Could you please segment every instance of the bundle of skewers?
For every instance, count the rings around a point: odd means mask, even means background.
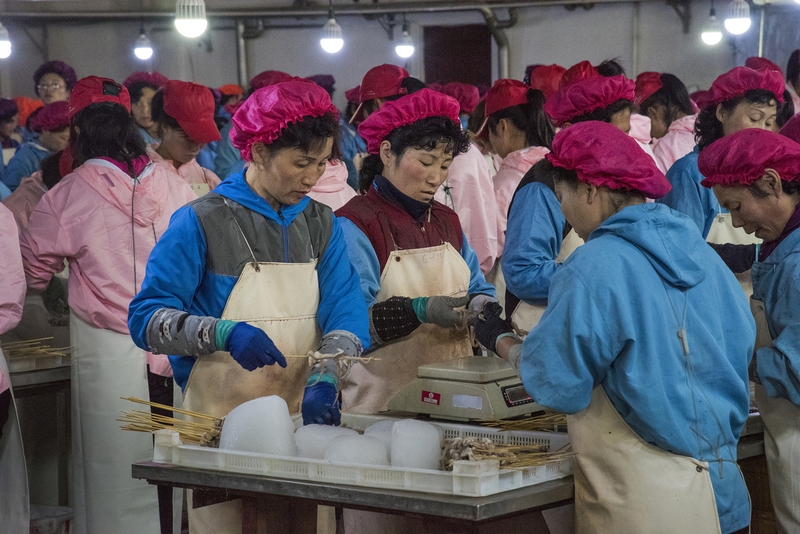
[[[48,341],[53,339],[53,337],[44,337],[35,339],[15,342],[6,342],[2,343],[2,348],[4,353],[7,358],[11,359],[35,357],[46,356],[65,356],[72,351],[73,347],[67,347],[55,348],[42,342]]]
[[[494,428],[498,428],[505,431],[538,431],[555,432],[562,431],[567,425],[566,413],[547,413],[529,417],[514,419],[490,419],[478,421],[482,426]]]
[[[218,418],[206,414],[175,408],[171,406],[150,402],[134,397],[122,398],[135,403],[141,404],[186,416],[189,420],[166,416],[148,411],[134,410],[127,412],[123,411],[123,416],[116,421],[126,423],[120,429],[130,431],[147,432],[152,433],[158,430],[168,429],[178,432],[183,442],[204,446],[218,448],[221,431],[225,418]]]
[[[501,468],[520,468],[541,466],[551,462],[567,458],[573,455],[568,444],[563,450],[553,451],[548,451],[546,446],[533,444],[527,445],[512,445],[496,443],[488,438],[467,437],[463,438],[460,437],[446,440],[442,456],[442,467],[446,470],[452,470],[454,462],[465,460],[471,461],[498,460]]]

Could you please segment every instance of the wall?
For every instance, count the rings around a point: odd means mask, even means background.
[[[644,70],[658,70],[675,73],[690,86],[707,88],[717,75],[732,67],[735,49],[728,38],[715,47],[704,46],[699,37],[700,30],[708,15],[709,4],[704,1],[692,2],[693,24],[689,35],[682,34],[680,20],[670,7],[660,1],[640,2],[638,13],[639,38],[634,40],[636,9],[633,3],[597,4],[590,11],[579,7],[572,11],[559,7],[521,8],[518,25],[506,30],[510,43],[510,75],[521,79],[526,65],[532,63],[557,63],[567,66],[585,58],[595,63],[607,58],[618,57],[631,75]],[[394,46],[378,23],[359,16],[337,18],[343,27],[346,43],[342,53],[330,56],[321,51],[318,42],[321,21],[287,19],[270,21],[276,24],[313,24],[305,28],[270,29],[247,43],[249,76],[267,69],[278,69],[302,76],[331,72],[337,79],[336,104],[344,106],[344,90],[359,84],[364,73],[372,66],[386,62],[402,64],[394,52]],[[232,23],[224,20],[213,21],[209,36],[194,42],[181,38],[171,27],[170,20],[145,25],[155,49],[152,67],[168,76],[216,86],[237,80],[235,36]],[[48,56],[53,59],[62,59],[73,65],[80,76],[98,74],[122,80],[132,71],[144,67],[133,55],[132,48],[139,32],[139,24],[134,22],[93,24],[53,24],[48,26]],[[12,37],[15,54],[0,67],[0,91],[5,96],[24,94],[32,96],[31,74],[44,58],[17,24],[10,20],[7,25]],[[483,17],[477,12],[412,14],[408,17],[419,52],[404,64],[412,75],[422,77],[424,70],[422,63],[421,24],[438,25],[483,23]],[[34,39],[41,39],[42,30],[33,26],[29,31]],[[787,58],[771,58],[784,65]],[[752,32],[758,32],[755,15]],[[500,19],[506,17],[506,12],[499,10]]]

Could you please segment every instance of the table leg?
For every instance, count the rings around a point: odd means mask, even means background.
[[[69,480],[69,466],[70,458],[69,451],[71,427],[70,418],[71,413],[70,402],[70,388],[59,388],[56,394],[56,432],[58,452],[58,456],[57,467],[58,471],[57,478],[58,490],[57,490],[59,506],[68,506]]]

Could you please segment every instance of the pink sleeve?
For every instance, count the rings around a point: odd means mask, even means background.
[[[695,145],[694,137],[691,133],[669,132],[654,145],[653,151],[656,162],[662,172],[666,173],[669,169],[676,161],[692,151]]]
[[[17,226],[12,213],[4,206],[0,205],[0,279],[3,283],[0,283],[0,334],[4,333],[13,328],[17,325],[22,315],[22,311],[26,290],[25,275],[23,269]]]
[[[205,182],[209,185],[212,190],[221,182],[220,178],[212,171],[206,168],[202,168],[204,175]]]
[[[490,271],[497,257],[497,210],[491,172],[485,158],[473,144],[468,152],[455,158],[449,170],[449,179],[454,210],[458,215],[464,232],[470,245],[476,253],[481,269],[485,275]]]
[[[61,220],[62,206],[61,197],[69,197],[69,187],[55,187],[44,196],[31,215],[27,228],[20,233],[20,245],[27,284],[31,289],[44,290],[54,274],[63,270],[65,258],[70,257],[70,234]],[[66,199],[75,201],[80,199]]]

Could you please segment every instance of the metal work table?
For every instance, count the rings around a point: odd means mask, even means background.
[[[43,395],[56,395],[56,435],[58,452],[57,469],[57,490],[59,506],[68,506],[69,478],[69,457],[71,397],[70,392],[70,366],[62,366],[46,369],[15,372],[9,375],[15,398],[22,398]]]

